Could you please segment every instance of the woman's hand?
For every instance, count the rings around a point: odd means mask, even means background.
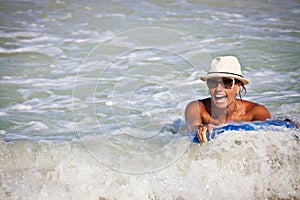
[[[187,126],[188,132],[192,133],[196,133],[196,135],[200,143],[204,143],[208,142],[208,140],[206,136],[207,131],[209,131],[209,133],[212,133],[214,127],[216,127],[215,125],[209,124],[202,124],[198,125],[193,125]]]
[[[200,143],[206,143],[207,141],[206,133],[209,128],[209,125],[207,124],[200,124],[202,125],[198,125],[197,132],[196,130],[197,137]]]

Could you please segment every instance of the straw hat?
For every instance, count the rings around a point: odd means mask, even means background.
[[[207,75],[201,76],[200,79],[204,81],[209,78],[220,77],[227,77],[237,79],[243,82],[245,85],[249,83],[249,79],[248,81],[242,74],[241,70],[241,66],[237,58],[233,56],[221,56],[213,59],[209,72],[208,71]]]

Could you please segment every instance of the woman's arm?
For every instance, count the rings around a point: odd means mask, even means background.
[[[208,122],[210,118],[210,116],[207,112],[204,105],[201,101],[191,101],[187,106],[185,112],[185,119],[187,127],[189,132],[196,132],[196,135],[201,144],[207,142],[206,134],[207,130],[210,130],[210,128],[208,124],[202,124],[205,123],[202,119],[202,118],[206,119],[206,117]]]
[[[195,101],[191,101],[187,106],[185,110],[185,119],[187,127],[189,132],[196,132],[198,128],[198,125],[202,124],[202,120],[201,115],[199,103],[201,102]]]

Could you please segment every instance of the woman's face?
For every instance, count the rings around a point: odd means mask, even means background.
[[[233,78],[227,78],[217,77],[219,78],[215,78],[207,79],[206,82],[209,89],[209,93],[211,96],[212,102],[216,107],[220,109],[224,109],[228,107],[230,105],[235,102],[236,98],[236,96],[240,90],[241,84],[237,84],[233,83],[235,82]]]

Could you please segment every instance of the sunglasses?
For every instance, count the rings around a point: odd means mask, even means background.
[[[206,83],[208,87],[212,89],[213,88],[217,87],[219,83],[220,83],[222,87],[226,89],[230,89],[234,86],[235,82],[234,78],[221,78],[223,79],[219,81],[215,79],[206,79]]]

